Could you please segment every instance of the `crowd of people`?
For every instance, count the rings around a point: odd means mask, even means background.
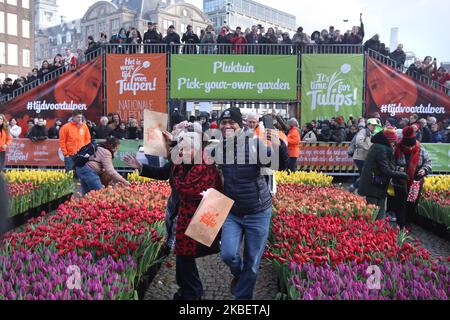
[[[371,118],[361,118],[357,119],[350,116],[347,122],[342,115],[329,120],[319,121],[313,121],[304,125],[302,129],[302,141],[311,143],[322,142],[332,142],[336,143],[349,142],[353,141],[355,137],[363,128],[367,128],[370,125],[374,125],[378,128],[383,127],[383,124],[387,124],[397,129],[400,135],[400,130],[408,126],[413,126],[418,140],[423,143],[450,143],[450,118],[439,122],[435,117],[429,116],[426,118],[419,118],[417,114],[412,115],[408,118],[396,119],[398,118],[388,118],[384,123],[378,113]]]
[[[10,77],[6,78],[0,87],[0,94],[3,96],[12,94],[15,90],[23,88],[30,84],[34,84],[37,85],[44,82],[47,75],[53,74],[55,77],[66,71],[72,70],[76,70],[78,66],[84,59],[82,52],[74,53],[67,47],[65,55],[57,54],[51,64],[48,60],[44,60],[40,68],[33,68],[31,72],[26,76],[22,76],[13,81]]]
[[[109,137],[115,137],[120,140],[143,140],[143,120],[139,123],[137,119],[130,117],[125,123],[120,117],[118,113],[111,113],[106,116],[101,118],[98,124],[93,121],[85,119],[84,120],[92,137],[95,139],[105,139]],[[23,130],[17,118],[12,118],[8,121],[9,125],[9,130],[12,138],[27,138],[34,141],[41,141],[49,139],[59,139],[59,133],[61,128],[66,122],[62,119],[57,119],[51,127],[48,127],[46,119],[42,116],[39,116],[34,119],[29,119],[27,122],[26,130]]]

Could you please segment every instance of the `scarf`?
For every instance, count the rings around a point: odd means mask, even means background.
[[[403,155],[408,155],[410,156],[409,163],[407,163],[407,167],[406,172],[408,176],[408,187],[410,187],[414,181],[415,179],[416,174],[419,161],[420,149],[420,144],[421,143],[417,142],[415,147],[411,149],[409,149],[402,144],[401,143],[396,147],[395,154],[395,158],[399,158]]]

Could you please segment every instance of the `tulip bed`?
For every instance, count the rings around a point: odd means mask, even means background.
[[[432,260],[429,252],[415,243],[408,241],[408,236],[392,228],[387,221],[375,221],[376,208],[366,204],[362,198],[331,185],[332,179],[318,173],[289,175],[277,173],[280,182],[274,204],[273,223],[267,249],[264,256],[271,261],[280,281],[279,299],[449,299],[449,270],[439,261]],[[0,299],[55,299],[59,300],[136,299],[136,293],[148,269],[160,262],[166,201],[172,191],[168,183],[140,179],[136,173],[129,176],[132,186],[128,188],[112,187],[91,193],[84,198],[75,198],[59,207],[55,214],[42,216],[32,220],[20,230],[7,234],[0,244]],[[380,290],[370,289],[368,285],[374,278],[368,271],[370,264],[379,267]],[[69,268],[76,265],[80,272],[80,287],[70,290],[68,285],[74,280]]]
[[[418,214],[440,225],[444,226],[447,230],[447,232],[450,231],[450,175],[445,176],[435,176],[426,178],[422,195],[418,208]]]
[[[91,193],[84,198],[74,199],[60,206],[53,215],[39,217],[30,221],[23,229],[6,235],[0,248],[0,255],[4,261],[21,270],[17,275],[9,273],[3,262],[0,268],[0,299],[27,299],[31,298],[44,299],[132,299],[141,279],[150,267],[157,263],[161,251],[166,200],[171,192],[167,183],[153,182],[145,184],[134,183],[131,188],[109,188]],[[64,285],[67,278],[66,268],[73,264],[80,268],[84,285],[81,289],[68,293]],[[36,284],[27,287],[22,290],[22,283]],[[44,271],[39,269],[44,263],[48,266]],[[55,280],[48,282],[43,279],[48,277]],[[13,294],[8,293],[10,288],[14,288]]]
[[[450,277],[447,269],[442,267],[438,261],[433,261],[429,252],[415,243],[407,242],[408,236],[391,227],[387,221],[375,221],[375,207],[366,204],[363,199],[338,188],[307,186],[299,184],[286,184],[280,186],[274,204],[274,218],[268,247],[264,255],[270,260],[279,278],[281,292],[278,298],[289,299],[441,299],[450,297],[449,286]],[[370,263],[380,267],[382,276],[381,281],[385,287],[376,292],[369,290],[366,284],[369,276],[364,273]],[[387,266],[396,265],[397,273],[387,274]],[[429,270],[433,274],[428,277]],[[406,276],[401,272],[406,271]],[[392,286],[387,283],[392,282]]]
[[[62,171],[49,171],[27,170],[23,171],[15,170],[6,171],[6,178],[8,182],[8,191],[10,195],[10,217],[15,216],[29,211],[69,195],[73,193],[75,189],[73,181],[73,174],[67,174]]]

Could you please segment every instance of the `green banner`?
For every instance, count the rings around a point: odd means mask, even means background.
[[[301,114],[301,123],[304,124],[316,120],[327,120],[337,116],[343,116],[347,120],[351,115],[355,118],[361,117],[363,105],[363,74],[364,56],[355,54],[342,55],[324,54],[317,55],[305,54],[302,57]]]
[[[432,166],[433,172],[450,172],[450,144],[422,144],[426,150],[427,150],[432,161]]]
[[[291,100],[295,100],[297,95],[297,57],[280,55],[265,56],[255,55],[171,55],[171,86],[170,93],[172,99],[211,100]]]
[[[139,147],[143,146],[143,141],[131,140],[121,140],[120,146],[116,156],[113,161],[113,164],[115,168],[126,168],[129,166],[123,162],[123,158],[127,155],[136,155],[139,149]]]

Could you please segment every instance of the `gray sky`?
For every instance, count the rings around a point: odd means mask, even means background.
[[[389,45],[391,27],[400,27],[399,41],[404,44],[405,51],[412,51],[422,58],[427,55],[438,58],[438,62],[445,61],[450,62],[450,8],[450,0],[338,0],[257,0],[259,2],[293,14],[297,17],[297,26],[303,26],[306,32],[310,34],[315,30],[321,30],[331,25],[340,30],[351,29],[351,26],[359,24],[359,13],[362,12],[366,30],[365,41],[376,33],[380,33],[381,41]],[[90,5],[94,4],[98,0],[77,0],[75,6],[73,0],[58,0],[60,8],[60,14],[66,16],[68,20],[82,17]],[[189,0],[185,2],[191,3],[202,9],[203,0]],[[344,23],[343,19],[348,19],[349,23]]]

